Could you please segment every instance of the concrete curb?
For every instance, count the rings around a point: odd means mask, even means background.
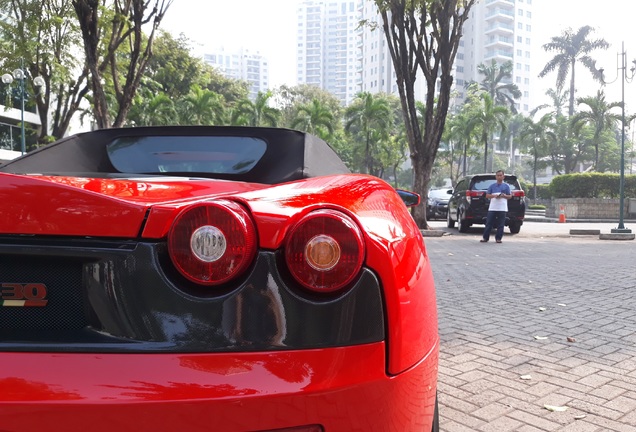
[[[421,231],[423,237],[440,237],[444,235],[450,235],[450,234],[444,231],[440,230],[428,229],[429,230],[423,229],[419,230]]]
[[[601,234],[601,230],[593,229],[570,229],[570,235],[599,235]]]
[[[599,239],[602,240],[633,240],[636,238],[636,234],[632,233],[611,233],[607,234],[599,234]]]

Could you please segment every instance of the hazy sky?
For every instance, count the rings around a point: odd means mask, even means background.
[[[285,83],[295,84],[296,10],[297,0],[175,0],[161,25],[174,34],[183,33],[200,44],[200,48],[222,46],[228,48],[243,47],[257,51],[269,58],[271,87]],[[633,0],[605,0],[598,2],[587,0],[533,0],[533,38],[536,49],[533,67],[537,74],[550,57],[539,47],[569,27],[576,29],[584,25],[592,25],[596,30],[593,35],[604,38],[612,44],[608,51],[596,53],[598,64],[604,68],[608,82],[617,77],[617,55],[621,50],[621,42],[624,41],[627,54],[628,70],[636,56],[636,34],[634,30],[634,17],[628,6],[633,5]],[[599,87],[589,79],[589,74],[580,66],[577,70],[577,96],[594,95]],[[535,103],[545,102],[543,95],[546,89],[554,87],[555,77],[549,76],[542,79],[536,78],[537,92],[535,96]],[[605,87],[609,100],[620,100],[620,79]],[[636,82],[625,86],[625,98],[629,109],[630,101],[636,107]],[[521,7],[521,0],[516,2]]]

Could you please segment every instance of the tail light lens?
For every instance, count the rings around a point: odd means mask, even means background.
[[[525,192],[522,190],[516,190],[512,191],[512,196],[515,197],[523,197],[525,196]]]
[[[195,205],[185,209],[174,221],[168,237],[168,247],[170,256],[174,264],[181,274],[195,283],[205,285],[219,285],[241,275],[251,264],[256,253],[257,243],[257,235],[255,226],[246,210],[238,204],[230,201],[219,200],[214,202]]]
[[[481,191],[467,190],[466,193],[467,200],[470,204],[472,198],[475,197],[475,198],[485,196],[485,192]]]
[[[293,277],[304,287],[315,292],[321,292],[326,293],[336,291],[346,286],[357,276],[363,264],[365,252],[362,233],[356,223],[346,215],[334,210],[318,210],[307,215],[292,229],[286,243],[285,256],[287,265]]]

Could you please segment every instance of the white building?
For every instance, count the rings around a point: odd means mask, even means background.
[[[382,93],[398,95],[395,71],[384,32],[382,28],[382,19],[378,12],[375,3],[371,0],[364,0],[361,6],[360,19],[369,24],[360,27],[358,32],[359,50],[360,87],[363,92]],[[420,72],[415,83],[415,99],[424,102],[426,97],[426,80]]]
[[[308,84],[317,86],[331,93],[347,105],[361,89],[359,80],[360,60],[357,30],[360,20],[360,11],[363,0],[302,0],[297,11],[298,18],[297,39],[297,84]]]
[[[259,91],[265,93],[269,88],[269,68],[267,59],[258,52],[253,53],[246,49],[242,48],[235,51],[227,51],[223,48],[218,49],[204,54],[203,58],[205,62],[218,69],[220,73],[229,78],[244,80],[250,83],[250,91],[249,96],[251,100],[255,99]]]
[[[361,91],[376,93],[398,94],[394,71],[386,40],[381,27],[382,21],[373,0],[302,0],[298,8],[297,61],[297,82],[315,85],[333,94],[347,104]],[[477,69],[480,64],[490,65],[492,59],[502,64],[508,61],[513,61],[513,73],[512,80],[520,89],[522,96],[517,102],[517,111],[526,114],[533,109],[531,87],[537,74],[532,65],[532,0],[479,0],[472,8],[468,19],[464,24],[462,38],[454,66],[455,89],[457,96],[452,102],[456,105],[462,105],[465,95],[465,84],[472,81],[480,82],[484,79]],[[426,95],[426,84],[423,76],[416,80],[415,98],[424,102]],[[372,25],[359,26],[361,21],[378,24],[374,30]]]
[[[21,84],[28,85],[31,77],[21,78],[26,81],[22,84],[19,79],[13,78],[17,71],[12,72],[0,73],[3,77],[0,81],[0,119],[0,149],[11,150],[21,150],[21,123],[23,118],[26,129],[32,128],[39,129],[41,125],[40,117],[35,111],[32,99],[29,99],[29,94],[26,88],[24,94],[25,102],[23,111],[20,95]],[[12,106],[6,106],[2,104],[7,102],[11,102]]]
[[[454,66],[455,85],[458,96],[453,102],[458,105],[463,102],[465,95],[464,85],[472,81],[481,82],[484,77],[476,70],[480,64],[490,65],[493,59],[500,65],[508,61],[513,63],[512,80],[522,93],[522,97],[515,102],[518,113],[528,114],[534,107],[532,97],[532,84],[537,75],[533,67],[534,56],[532,51],[532,0],[479,0],[471,9],[469,18],[464,24],[462,38]]]

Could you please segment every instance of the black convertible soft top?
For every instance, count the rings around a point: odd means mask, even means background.
[[[287,129],[273,128],[223,126],[163,126],[157,127],[112,128],[82,133],[64,138],[7,163],[0,167],[0,172],[20,174],[34,174],[101,176],[114,176],[136,174],[161,175],[181,175],[191,177],[204,177],[269,184],[275,184],[318,176],[349,173],[349,170],[326,142],[308,133]]]

